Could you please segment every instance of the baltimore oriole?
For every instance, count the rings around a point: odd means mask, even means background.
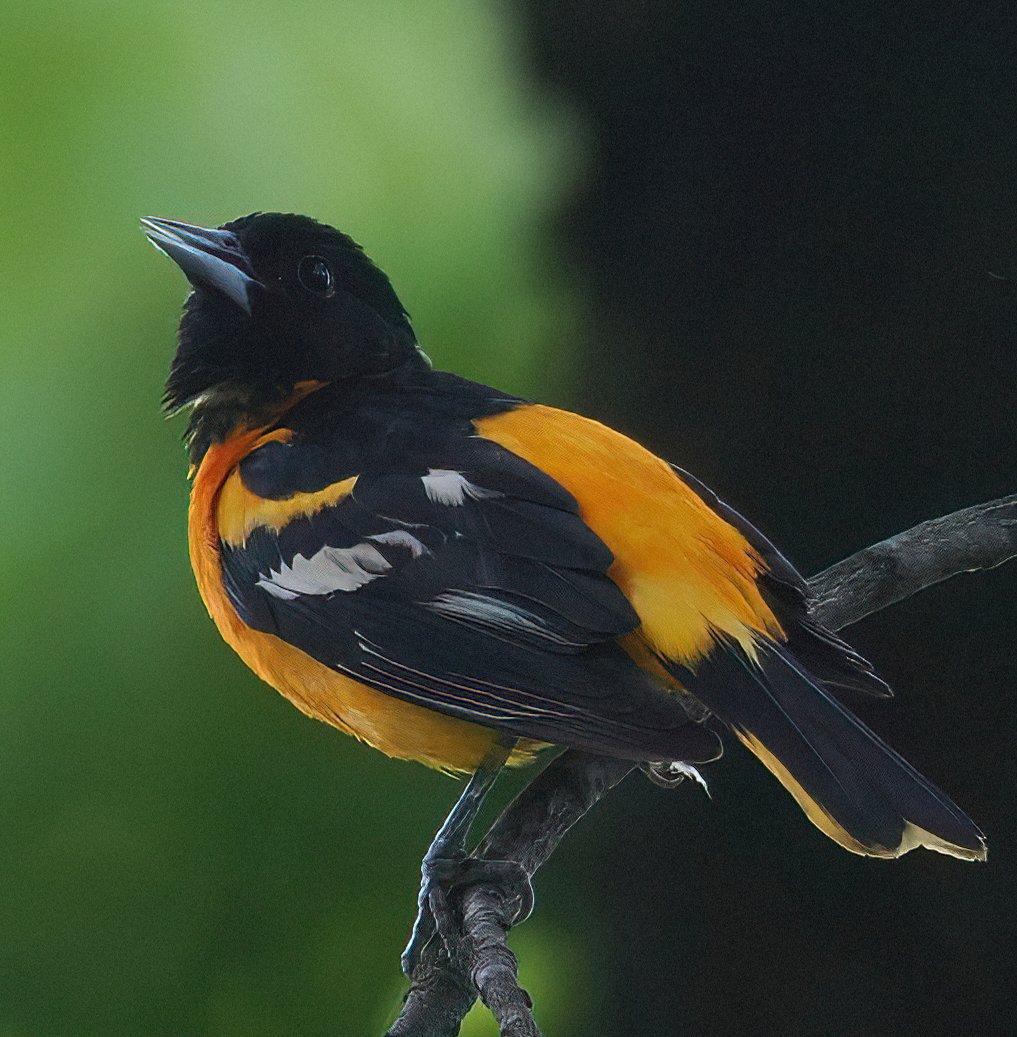
[[[964,813],[849,712],[838,696],[844,692],[890,693],[865,660],[808,615],[806,582],[766,538],[695,479],[600,423],[433,370],[387,277],[350,237],[306,217],[268,213],[246,216],[212,230],[160,219],[142,221],[150,240],[178,264],[191,282],[164,400],[169,409],[192,408],[187,433],[193,476],[189,521],[190,556],[202,598],[223,637],[255,672],[304,711],[392,755],[451,772],[476,772],[426,857],[421,907],[436,861],[461,857],[470,823],[502,763],[523,764],[548,745],[570,746],[641,762],[703,763],[721,753],[714,718],[744,743],[783,784],[818,828],[849,851],[894,858],[920,845],[965,859],[984,859],[984,837]],[[403,964],[410,967],[427,931],[419,925]]]

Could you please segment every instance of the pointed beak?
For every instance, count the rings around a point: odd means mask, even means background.
[[[176,263],[195,287],[209,287],[220,291],[245,310],[246,314],[251,315],[251,290],[262,286],[256,279],[237,238],[232,232],[218,229],[209,229],[160,218],[145,217],[140,220],[143,230],[153,245]]]

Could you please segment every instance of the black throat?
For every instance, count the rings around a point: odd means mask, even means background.
[[[311,411],[326,408],[334,415],[354,408],[354,402],[366,397],[398,400],[409,391],[428,391],[443,385],[450,376],[432,370],[423,352],[417,352],[395,368],[382,373],[315,385],[287,384],[249,385],[225,382],[202,394],[195,402],[183,437],[192,465],[198,465],[212,445],[224,442],[241,430],[270,427],[311,396],[319,398]]]
[[[194,402],[183,438],[192,465],[198,465],[212,445],[224,442],[239,430],[258,428],[271,424],[285,409],[287,402],[294,394],[293,388],[272,391],[225,383],[206,392]]]

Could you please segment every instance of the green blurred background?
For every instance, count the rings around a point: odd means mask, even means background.
[[[163,422],[157,407],[185,287],[177,270],[147,245],[135,222],[144,213],[213,224],[257,208],[305,211],[350,231],[391,275],[437,365],[608,419],[694,471],[759,522],[807,572],[928,516],[1017,489],[1013,286],[985,274],[1016,272],[1017,89],[1004,5],[975,17],[946,5],[912,23],[877,3],[842,9],[776,2],[753,5],[451,0],[437,2],[53,4],[0,11],[0,390],[3,579],[0,674],[0,1037],[48,1035],[369,1035],[381,1032],[400,1002],[397,957],[410,920],[420,855],[457,789],[449,779],[380,756],[305,718],[251,676],[218,639],[194,591],[185,550],[186,466],[178,422]],[[892,866],[855,859],[821,838],[758,767],[734,750],[710,772],[713,800],[630,781],[576,831],[538,882],[538,913],[512,937],[548,1035],[609,1034],[1010,1034],[1015,945],[1014,571],[1005,569],[946,585],[864,623],[851,636],[899,689],[897,702],[867,704],[864,716],[968,809],[990,834],[990,863],[981,869],[918,853]],[[491,1035],[489,1020],[475,1012],[464,1033]]]
[[[220,643],[195,594],[185,549],[186,466],[178,422],[163,422],[158,405],[186,283],[147,243],[136,224],[143,213],[215,224],[257,208],[307,212],[354,233],[394,279],[434,362],[529,393],[568,369],[561,326],[569,304],[539,230],[574,169],[573,135],[563,114],[537,99],[520,77],[516,27],[505,10],[477,3],[218,4],[175,2],[141,4],[46,3],[4,10],[0,27],[0,277],[2,281],[3,567],[16,576],[3,595],[0,755],[0,1035],[379,1033],[402,992],[396,960],[409,923],[420,854],[456,789],[450,779],[383,758],[304,718],[254,679]],[[559,965],[573,945],[538,925],[523,937],[535,989],[573,986]]]

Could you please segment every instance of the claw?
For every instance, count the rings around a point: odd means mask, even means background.
[[[448,875],[455,865],[461,862],[461,858],[437,858],[428,853],[424,858],[421,865],[421,883],[417,900],[417,912],[408,942],[400,957],[401,970],[407,977],[411,975],[419,961],[421,953],[436,931],[435,919],[430,904],[430,898],[436,887],[442,883],[442,875]]]
[[[459,863],[449,885],[453,888],[484,884],[495,887],[504,895],[507,907],[512,909],[505,922],[513,926],[526,920],[533,911],[535,896],[529,875],[521,865],[514,861],[467,858]]]
[[[421,864],[421,885],[418,897],[418,909],[409,941],[401,956],[401,965],[404,973],[409,977],[419,961],[421,953],[435,934],[435,920],[430,898],[439,885],[447,889],[462,884],[458,877],[466,856],[467,838],[487,793],[510,755],[515,742],[498,740],[486,755],[435,836]]]
[[[707,783],[698,770],[689,764],[677,761],[641,764],[641,768],[652,782],[666,788],[671,788],[679,784],[686,778],[690,778],[700,785],[709,797],[710,793]]]
[[[515,861],[504,861],[473,858],[437,858],[426,860],[422,866],[422,880],[418,901],[418,910],[409,941],[400,958],[403,973],[409,978],[419,962],[422,951],[438,931],[446,941],[451,928],[446,917],[442,926],[437,924],[433,905],[437,897],[446,904],[448,895],[454,890],[473,885],[492,885],[504,895],[508,913],[506,919],[507,924],[516,925],[527,919],[534,908],[534,893],[529,876],[523,867]]]

